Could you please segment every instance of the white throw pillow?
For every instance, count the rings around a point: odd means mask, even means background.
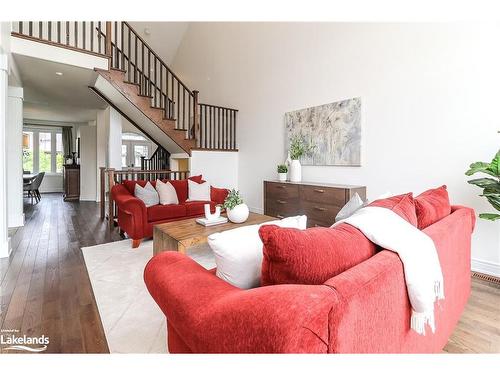
[[[188,181],[188,201],[209,201],[211,200],[210,187],[210,183],[206,182],[199,184],[193,181],[189,180]]]
[[[148,180],[144,188],[142,187],[138,184],[135,185],[134,191],[134,195],[145,203],[146,207],[150,207],[159,204],[159,197],[157,192]]]
[[[260,286],[261,280],[261,271],[263,255],[263,245],[258,232],[261,225],[277,225],[281,227],[287,227],[301,229],[306,229],[307,216],[296,216],[274,221],[267,222],[262,224],[246,226],[218,233],[213,234],[208,237],[208,243],[215,256],[215,262],[217,267],[216,274],[218,277],[239,288],[244,289],[248,289]]]
[[[360,197],[358,193],[355,193],[350,199],[341,209],[338,213],[335,218],[335,222],[337,222],[341,220],[343,220],[349,217],[360,208],[363,207],[363,201]]]
[[[156,190],[159,196],[159,203],[162,205],[177,204],[179,203],[176,191],[172,184],[168,181],[165,183],[160,180],[156,180]]]

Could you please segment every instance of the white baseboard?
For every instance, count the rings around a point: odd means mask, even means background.
[[[471,267],[472,271],[475,271],[481,273],[498,277],[500,277],[500,264],[492,262],[475,259],[473,258],[471,261]]]
[[[12,249],[11,244],[11,240],[9,236],[8,240],[3,243],[0,243],[0,258],[6,258],[10,256]]]
[[[261,214],[263,214],[264,210],[262,208],[250,207],[249,208],[250,212]]]
[[[15,228],[24,226],[25,221],[25,217],[24,213],[23,213],[19,215],[15,215],[15,217],[9,217],[9,223],[8,221],[9,228]]]

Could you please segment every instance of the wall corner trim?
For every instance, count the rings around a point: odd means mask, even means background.
[[[22,87],[18,87],[10,86],[8,88],[8,96],[14,98],[18,98],[22,100],[24,100],[24,91]]]
[[[9,68],[8,59],[8,55],[4,54],[0,54],[0,70],[2,70],[8,73]]]

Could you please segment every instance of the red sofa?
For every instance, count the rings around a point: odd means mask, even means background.
[[[247,290],[241,290],[223,281],[188,257],[173,251],[164,252],[154,257],[146,267],[144,277],[149,291],[167,317],[168,345],[170,353],[427,353],[440,352],[445,345],[457,322],[470,294],[470,261],[471,235],[475,222],[474,211],[466,207],[452,206],[451,214],[422,230],[433,239],[437,248],[444,278],[445,298],[435,309],[436,332],[421,336],[409,329],[411,309],[404,279],[403,266],[397,254],[384,250],[319,285],[296,285],[288,284],[268,286]]]
[[[144,187],[148,181],[142,180],[126,180],[119,184],[113,186],[111,190],[112,199],[115,201],[118,211],[118,225],[133,241],[133,248],[138,247],[142,239],[153,236],[153,226],[162,223],[197,217],[204,216],[204,205],[208,203],[211,205],[211,209],[214,210],[215,205],[223,203],[228,193],[228,189],[211,187],[211,201],[200,201],[186,202],[188,195],[188,183],[185,178],[184,180],[168,180],[175,188],[179,202],[177,205],[157,205],[150,207],[146,207],[142,201],[134,196],[135,185],[139,184]],[[188,178],[198,183],[204,182],[201,175]],[[157,181],[150,181],[154,187]]]

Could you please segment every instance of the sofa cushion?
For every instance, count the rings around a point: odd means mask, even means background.
[[[149,222],[153,222],[178,218],[186,216],[186,207],[181,204],[173,204],[169,205],[157,205],[147,208],[147,214]]]
[[[176,191],[175,189],[169,181],[165,182],[165,183],[160,180],[156,180],[156,189],[158,193],[161,206],[162,205],[175,204],[179,204]]]
[[[213,213],[215,209],[215,205],[213,202],[207,201],[195,201],[191,202],[185,202],[184,205],[186,208],[186,216],[204,215],[204,205],[206,204],[210,204],[211,208],[211,212]]]
[[[211,186],[211,201],[212,201],[216,204],[223,204],[229,192],[229,190],[224,188],[218,188]]]
[[[245,226],[213,234],[208,237],[208,243],[214,254],[217,268],[216,275],[220,278],[237,287],[244,289],[248,289],[258,287],[261,281],[261,273],[263,253],[262,248],[262,242],[259,236],[259,228],[263,225],[276,225],[280,227],[285,227],[301,229],[306,229],[307,216],[296,216],[268,222],[269,223]]]
[[[192,176],[187,179],[181,180],[170,180],[166,179],[162,181],[165,182],[170,182],[174,187],[176,191],[179,203],[184,203],[188,198],[188,179],[195,182],[200,183],[204,182],[203,178],[202,180],[202,175],[198,175],[196,176]]]
[[[417,227],[417,218],[414,199],[412,193],[409,193],[373,201],[367,206],[372,206],[388,208],[413,225]]]
[[[446,185],[434,189],[430,189],[422,193],[415,198],[415,202],[418,225],[418,229],[423,229],[431,225],[447,216],[452,212]]]
[[[138,198],[143,201],[146,207],[150,207],[159,204],[159,197],[157,192],[151,183],[147,182],[145,186],[143,187],[142,187],[138,184],[135,185],[134,192],[134,196]]]
[[[189,180],[188,181],[188,201],[211,201],[210,192],[210,184],[207,182],[199,183]]]
[[[262,286],[278,284],[321,284],[327,280],[360,263],[374,255],[377,247],[371,242],[357,229],[350,225],[343,223],[333,228],[310,228],[306,230],[283,228],[273,225],[264,225],[259,230],[259,234],[264,246],[263,247],[262,277],[261,282]]]

